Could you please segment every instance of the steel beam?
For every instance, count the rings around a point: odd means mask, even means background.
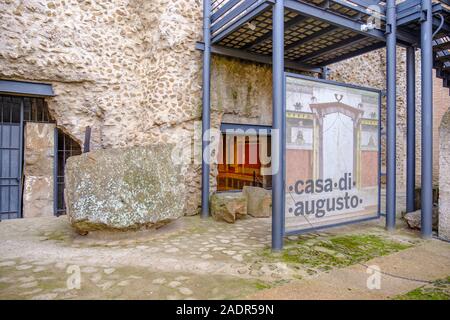
[[[284,9],[283,0],[276,0],[273,9],[273,52],[272,56],[273,62],[273,103],[272,112],[273,114],[271,151],[272,161],[271,160],[272,169],[272,251],[280,251],[283,247],[283,240],[284,232],[283,228],[284,220],[284,157],[283,158],[285,140],[284,129],[284,78]]]
[[[242,0],[229,0],[228,2],[214,12],[211,16],[211,23],[213,23],[217,20],[224,14],[226,13]]]
[[[254,8],[252,5],[252,9],[248,10],[248,12],[241,17],[236,16],[236,19],[234,20],[228,25],[224,27],[219,30],[213,35],[211,43],[217,43],[241,27],[246,23],[250,21],[267,10],[269,10],[273,1],[274,0],[267,0],[261,3],[258,2],[254,4]]]
[[[240,15],[247,10],[257,2],[261,2],[261,0],[244,0],[242,3],[225,14],[221,20],[211,25],[211,33],[214,33],[221,28]]]
[[[202,182],[201,217],[205,218],[209,217],[209,197],[210,185],[209,181],[210,171],[210,154],[206,155],[209,149],[209,140],[206,136],[210,129],[210,86],[211,76],[210,72],[211,64],[211,41],[210,24],[211,4],[211,0],[203,0],[203,34],[204,40],[203,63],[203,69],[202,78],[203,82],[202,103]]]
[[[313,33],[310,35],[298,40],[298,41],[293,42],[285,47],[285,51],[287,52],[288,51],[304,44],[310,42],[330,33],[335,31],[338,28],[334,26],[328,26],[330,27],[323,28],[323,29]]]
[[[421,37],[421,94],[422,104],[421,108],[422,120],[422,124],[421,128],[422,136],[421,186],[422,190],[421,195],[421,212],[422,214],[421,227],[422,238],[430,238],[432,234],[433,191],[433,122],[433,93],[432,89],[433,79],[432,73],[433,63],[433,58],[432,37],[433,31],[432,0],[422,0]]]
[[[380,3],[374,3],[370,4],[366,3],[356,0],[330,0],[334,3],[341,5],[341,6],[346,8],[357,12],[362,15],[368,15],[368,11],[366,9],[371,5],[377,5],[382,9],[384,8],[378,4]],[[380,19],[385,21],[385,17],[381,16]]]
[[[398,17],[397,22],[397,26],[399,27],[405,25],[414,21],[420,21],[422,17],[422,13],[420,5],[416,7],[416,12],[411,14]],[[436,13],[443,10],[442,5],[439,3],[433,3],[432,6],[432,13]],[[441,20],[436,17],[432,17],[433,24],[436,28],[440,26],[441,22]],[[444,23],[441,28],[441,32],[445,32],[449,33],[450,31],[450,26],[446,23]]]
[[[216,45],[211,45],[211,53],[229,57],[237,58],[239,59],[271,65],[272,63],[272,58],[269,56],[258,54],[256,54],[241,50],[229,48],[224,46]],[[307,64],[290,61],[286,59],[285,64],[286,68],[298,71],[303,71],[317,73],[321,73],[322,69],[318,67],[311,66]],[[204,50],[204,43],[196,43],[196,50]]]
[[[331,11],[326,11],[320,8],[310,4],[293,0],[285,0],[285,7],[289,9],[299,13],[299,14],[314,18],[333,25],[354,31],[354,32],[383,41],[385,41],[385,37],[382,31],[375,29],[364,31],[361,30],[362,23],[356,21],[338,14]]]
[[[396,222],[396,45],[397,41],[396,24],[396,9],[395,0],[387,0],[386,5],[386,13],[387,19],[386,28],[387,37],[386,41],[387,79],[387,160],[387,175],[386,198],[386,230],[394,230]]]
[[[408,47],[406,53],[406,65],[407,83],[406,81],[407,89],[407,172],[406,183],[407,187],[406,194],[406,211],[411,212],[415,211],[415,182],[416,160],[416,142],[415,135],[416,128],[415,124],[416,118],[415,114],[416,110],[415,105],[416,102],[415,97],[416,92],[415,89],[415,47]]]
[[[7,94],[27,96],[51,97],[55,96],[53,89],[51,84],[41,83],[26,82],[22,81],[4,80],[0,80],[0,93]]]
[[[344,47],[350,46],[361,42],[366,39],[363,35],[356,35],[356,36],[346,39],[334,44],[315,51],[309,54],[305,55],[298,59],[296,61],[304,63],[304,62],[321,56],[335,51]]]
[[[421,0],[407,0],[398,4],[397,7],[398,13],[399,13],[411,7],[413,7],[421,4]]]
[[[414,46],[406,49],[406,138],[407,136],[406,143],[406,212],[411,212],[415,211],[416,170],[416,55]]]
[[[265,34],[255,40],[255,41],[248,44],[242,47],[242,49],[246,50],[250,50],[256,47],[265,41],[271,38],[272,38],[272,31],[271,33],[270,31]],[[307,17],[299,15],[293,18],[287,22],[285,24],[285,29],[286,31],[291,28],[298,25],[307,19]]]
[[[338,57],[325,61],[324,64],[328,65],[345,60],[349,59],[353,57],[357,56],[385,47],[385,43],[381,42],[374,44],[357,50],[343,55],[339,55]]]

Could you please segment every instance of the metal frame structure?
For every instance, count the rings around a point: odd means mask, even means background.
[[[281,170],[274,172],[272,182],[272,249],[276,251],[283,248],[284,182],[284,138],[285,134],[284,111],[285,88],[284,77],[285,68],[293,71],[308,72],[326,79],[327,65],[385,47],[387,52],[386,83],[387,109],[387,194],[386,227],[389,231],[395,229],[396,199],[396,73],[397,44],[407,49],[407,196],[407,211],[414,211],[415,153],[415,48],[421,48],[422,145],[422,234],[425,239],[431,236],[432,206],[432,68],[437,69],[437,75],[443,79],[444,86],[450,86],[450,13],[448,0],[406,0],[398,4],[393,0],[380,1],[376,0],[204,0],[204,43],[197,43],[197,49],[203,50],[203,113],[202,217],[209,217],[210,168],[207,155],[210,124],[210,107],[211,53],[272,65],[273,75],[273,121],[272,128],[280,130],[281,134],[272,138],[272,168],[279,165]]]

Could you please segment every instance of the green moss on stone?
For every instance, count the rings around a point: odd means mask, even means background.
[[[299,237],[298,240],[288,240],[282,253],[278,255],[274,255],[268,248],[264,251],[263,255],[266,259],[271,260],[280,261],[289,264],[306,266],[307,268],[318,269],[324,271],[332,269],[334,267],[342,267],[369,260],[376,257],[385,255],[408,248],[410,245],[387,240],[375,235],[346,235],[327,238],[303,238]]]
[[[393,299],[398,300],[450,300],[450,277],[446,277],[448,278],[442,280],[438,280],[428,285],[422,286],[411,291],[405,294],[397,296]]]

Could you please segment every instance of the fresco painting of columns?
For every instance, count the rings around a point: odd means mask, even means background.
[[[286,184],[285,226],[286,232],[291,232],[364,219],[378,216],[379,168],[379,92],[301,77],[300,78],[287,76],[286,87]]]

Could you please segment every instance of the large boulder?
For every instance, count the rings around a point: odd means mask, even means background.
[[[225,221],[229,223],[234,223],[236,219],[243,217],[247,214],[247,200],[245,196],[240,192],[220,192],[212,195],[210,199],[210,208],[212,217],[217,220],[221,220]]]
[[[271,190],[267,190],[263,188],[250,186],[244,186],[243,190],[243,194],[247,197],[247,213],[251,216],[260,218],[263,217],[271,217],[272,211],[272,194]]]
[[[79,233],[84,234],[90,231],[107,229],[114,230],[127,230],[153,226],[158,227],[182,216],[184,203],[184,186],[180,167],[174,164],[171,158],[172,146],[167,144],[117,149],[100,150],[69,158],[66,165],[65,180],[65,197],[68,216],[73,226]]]
[[[417,211],[406,213],[403,218],[405,219],[407,223],[410,228],[420,230],[421,228],[421,210],[417,210]],[[438,229],[438,225],[439,215],[438,208],[436,205],[433,209],[432,226],[433,230],[437,231]]]

